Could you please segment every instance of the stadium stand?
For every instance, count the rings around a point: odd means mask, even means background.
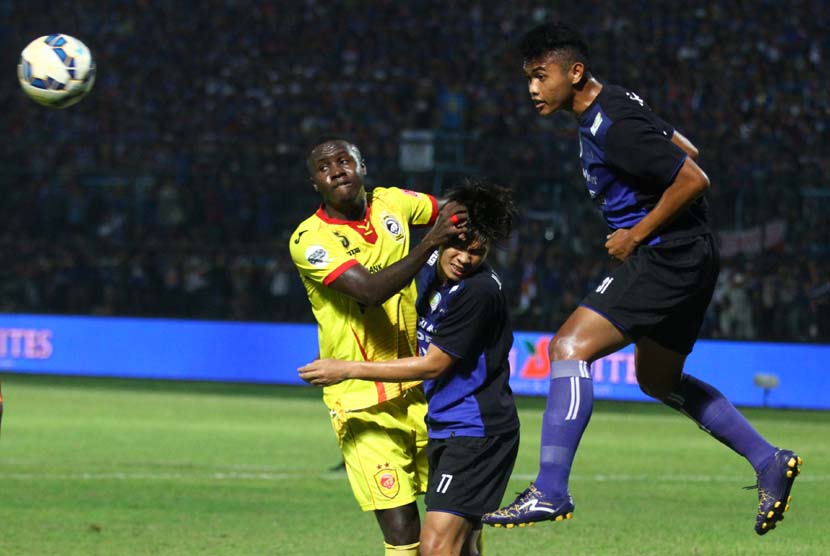
[[[530,1],[306,2],[204,1],[182,10],[177,2],[84,2],[83,14],[61,8],[65,2],[4,2],[0,8],[0,40],[4,68],[16,64],[16,54],[31,38],[55,29],[82,37],[95,54],[100,72],[93,92],[77,106],[57,112],[39,108],[12,87],[0,88],[2,143],[0,147],[0,251],[0,312],[153,316],[220,319],[310,321],[311,316],[287,253],[287,233],[316,206],[303,166],[307,142],[318,133],[335,129],[353,137],[364,149],[372,184],[399,185],[436,193],[464,174],[486,174],[514,187],[523,208],[519,234],[495,259],[510,290],[516,329],[553,331],[610,264],[602,249],[603,225],[580,185],[574,123],[564,117],[541,121],[533,114],[513,44],[523,29],[553,16],[584,23],[597,77],[629,86],[701,148],[701,164],[710,176],[713,220],[724,247],[723,273],[702,337],[830,342],[830,154],[830,102],[826,68],[830,50],[825,1],[734,3],[681,4],[668,2],[618,3],[591,1],[558,5]]]

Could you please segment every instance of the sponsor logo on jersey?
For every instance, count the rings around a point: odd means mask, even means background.
[[[312,245],[307,248],[305,252],[305,258],[312,266],[321,267],[327,265],[330,261],[328,253],[324,247],[316,245]]]
[[[582,170],[583,176],[587,183],[589,187],[589,189],[591,185],[597,186],[597,178],[589,173],[587,169],[583,168]],[[596,195],[596,192],[589,190],[591,194],[592,198]]]
[[[303,230],[299,232],[294,240],[294,244],[299,244],[300,241],[303,234],[306,233],[307,230]]]
[[[344,248],[348,249],[350,243],[347,237],[340,233],[336,231],[331,232],[338,238],[341,244]]]
[[[604,279],[599,286],[595,290],[597,293],[604,294],[608,287],[610,286],[614,279],[613,277],[605,277]]]
[[[627,91],[625,94],[629,99],[634,101],[638,103],[641,107],[645,105],[643,99],[633,92]]]
[[[435,329],[435,325],[431,323],[424,317],[419,317],[418,328],[419,335],[422,330],[427,333],[433,333]],[[424,339],[430,340],[429,336],[424,336]]]

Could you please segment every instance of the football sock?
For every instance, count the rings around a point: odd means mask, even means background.
[[[385,556],[419,556],[419,550],[420,542],[416,542],[408,545],[394,545],[384,542],[385,550]]]
[[[754,469],[758,472],[777,450],[763,438],[731,403],[714,387],[691,376],[684,374],[678,387],[665,400],[666,404],[690,417],[706,432],[749,460]]]
[[[552,497],[566,496],[568,492],[568,480],[575,453],[585,429],[590,419],[593,405],[593,390],[589,363],[578,360],[565,360],[551,362],[551,378],[546,408],[543,415],[540,461],[540,468],[535,484],[538,489]]]

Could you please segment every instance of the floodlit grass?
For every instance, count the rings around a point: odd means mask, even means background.
[[[340,458],[319,392],[309,388],[1,375],[5,405],[0,454],[0,555],[46,556],[99,555],[326,555],[367,556],[384,553],[374,517],[358,510],[343,474],[328,471]],[[571,486],[577,507],[574,520],[519,530],[485,530],[487,556],[535,554],[598,555],[826,555],[830,468],[830,413],[746,410],[747,417],[772,441],[796,450],[806,459],[786,521],[765,537],[756,536],[753,529],[756,493],[740,488],[755,482],[750,466],[678,414],[655,404],[598,403],[575,463]],[[521,452],[506,498],[523,489],[536,472],[542,399],[519,399],[523,431]]]

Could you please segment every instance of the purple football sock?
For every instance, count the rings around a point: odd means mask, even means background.
[[[593,390],[589,363],[578,360],[566,360],[551,362],[551,379],[546,409],[544,410],[541,438],[540,468],[535,484],[537,488],[549,496],[554,498],[568,495],[568,480],[575,453],[585,429],[590,419],[593,405]]]
[[[714,387],[691,376],[684,374],[678,387],[665,400],[666,404],[690,417],[705,431],[747,459],[757,472],[774,454],[776,449],[763,438],[731,403]]]

